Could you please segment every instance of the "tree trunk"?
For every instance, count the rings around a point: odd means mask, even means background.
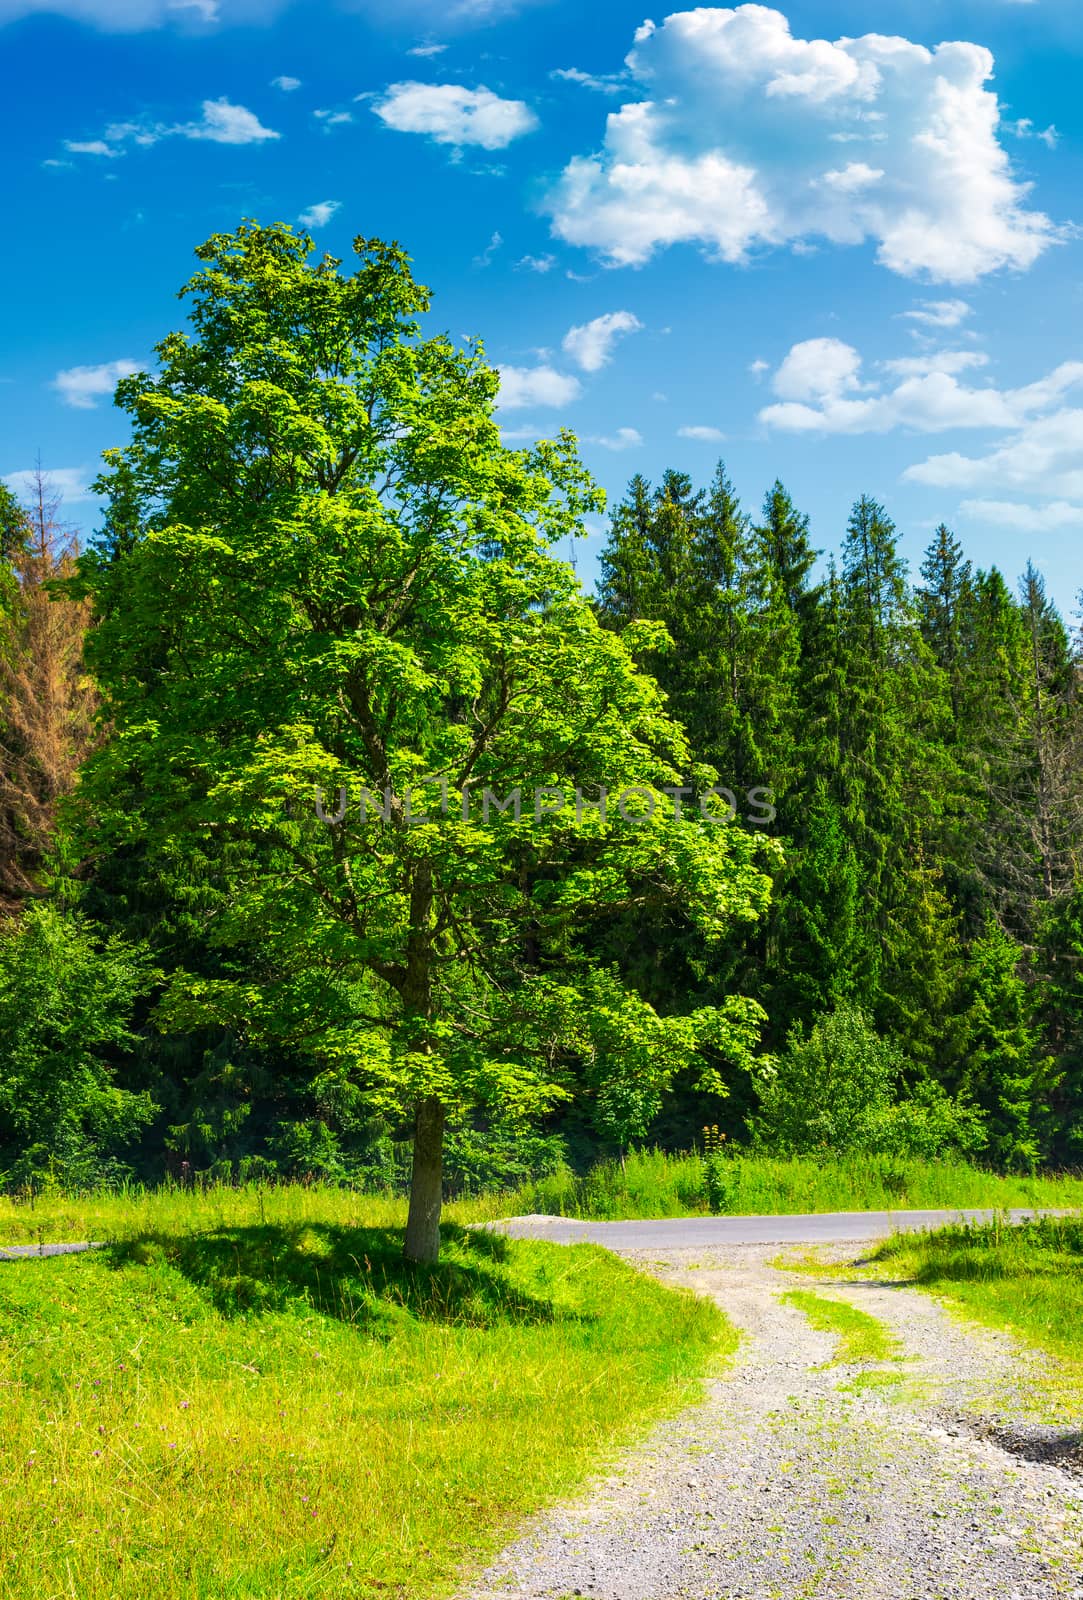
[[[419,1102],[416,1115],[410,1200],[404,1252],[406,1260],[434,1264],[439,1258],[442,1184],[443,1139],[446,1115],[442,1102],[434,1095]]]

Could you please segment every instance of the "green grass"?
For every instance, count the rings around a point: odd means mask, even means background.
[[[440,1267],[408,1270],[402,1263],[393,1207],[300,1190],[253,1195],[147,1197],[125,1221],[114,1207],[66,1212],[75,1231],[107,1233],[117,1242],[99,1254],[0,1265],[0,1471],[5,1553],[0,1572],[2,1600],[224,1600],[383,1595],[421,1597],[445,1592],[459,1568],[495,1547],[525,1513],[567,1488],[646,1419],[678,1406],[735,1334],[710,1302],[671,1291],[595,1247],[521,1243],[449,1226]]]
[[[1063,1362],[1066,1379],[1083,1392],[1083,1219],[1046,1219],[1019,1226],[954,1226],[931,1233],[892,1236],[876,1252],[874,1259],[880,1270],[934,1292],[982,1323],[1011,1330]]]
[[[894,1161],[884,1158],[779,1158],[737,1153],[718,1162],[716,1192],[727,1214],[775,1214],[836,1211],[1037,1207],[1083,1208],[1083,1177],[1072,1174],[1030,1178],[997,1176],[963,1162]],[[182,1191],[171,1188],[72,1197],[47,1192],[32,1203],[0,1196],[0,1244],[114,1237],[135,1225],[150,1229],[179,1214],[203,1226],[242,1223],[261,1217],[292,1223],[316,1217],[348,1223],[362,1208],[369,1224],[403,1226],[407,1207],[399,1195],[359,1197],[350,1190],[289,1185],[280,1187],[214,1187]],[[465,1223],[534,1212],[575,1217],[649,1219],[709,1213],[706,1161],[703,1156],[646,1151],[629,1153],[624,1166],[605,1161],[580,1178],[567,1169],[519,1189],[455,1201],[447,1209],[448,1220]]]
[[[1069,1175],[1034,1178],[1000,1177],[963,1162],[895,1161],[884,1158],[778,1158],[736,1153],[717,1163],[723,1210],[730,1215],[897,1209],[1050,1207],[1083,1207],[1083,1176]],[[600,1218],[651,1218],[708,1213],[706,1161],[698,1155],[672,1156],[654,1150],[629,1154],[623,1171],[617,1163],[601,1163],[582,1179],[565,1172],[504,1197],[504,1216],[518,1210]]]
[[[791,1305],[802,1312],[813,1327],[834,1336],[838,1342],[832,1364],[850,1365],[894,1359],[899,1355],[899,1345],[880,1320],[845,1302],[820,1296],[806,1290],[791,1290],[781,1296],[782,1303]]]

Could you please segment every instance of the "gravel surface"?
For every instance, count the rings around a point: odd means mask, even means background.
[[[712,1295],[745,1335],[733,1368],[707,1386],[705,1401],[655,1429],[644,1445],[617,1462],[576,1501],[539,1515],[460,1600],[589,1596],[601,1600],[940,1600],[1083,1600],[1083,1499],[1078,1430],[1030,1421],[1044,1359],[1021,1350],[1006,1336],[956,1323],[935,1301],[910,1288],[833,1276],[829,1283],[771,1268],[778,1247],[733,1246],[709,1252],[683,1250],[640,1262],[662,1277]],[[901,1342],[903,1359],[859,1368],[831,1365],[835,1341],[778,1298],[790,1286],[846,1300],[888,1323]]]

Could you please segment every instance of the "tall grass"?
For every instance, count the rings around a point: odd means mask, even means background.
[[[443,1592],[463,1563],[493,1547],[524,1513],[561,1491],[642,1419],[678,1405],[732,1332],[711,1303],[664,1288],[601,1250],[522,1243],[448,1227],[442,1264],[432,1271],[404,1267],[387,1203],[297,1190],[142,1198],[124,1222],[111,1209],[106,1228],[119,1242],[99,1254],[0,1265],[0,1491],[3,1508],[2,1600],[236,1600],[383,1594],[423,1598]]]
[[[581,1177],[567,1168],[520,1188],[452,1201],[445,1210],[449,1222],[468,1223],[530,1212],[599,1219],[676,1217],[711,1213],[768,1214],[838,1211],[1036,1207],[1069,1209],[1083,1206],[1083,1176],[1002,1177],[963,1162],[906,1160],[873,1157],[773,1158],[754,1154],[676,1155],[650,1150],[628,1154],[625,1163],[601,1162]],[[363,1216],[367,1224],[398,1228],[405,1223],[406,1203],[400,1194],[362,1195],[349,1189],[294,1184],[145,1189],[134,1186],[120,1192],[72,1196],[49,1192],[30,1201],[0,1197],[0,1245],[95,1238],[109,1240],[156,1227],[166,1218],[170,1227],[202,1228],[269,1220],[291,1225],[316,1218],[351,1225]]]
[[[504,1200],[517,1211],[599,1218],[660,1218],[719,1211],[731,1214],[765,1214],[903,1209],[945,1209],[1083,1206],[1083,1176],[1001,1177],[961,1161],[896,1160],[878,1157],[775,1158],[747,1153],[715,1157],[646,1151],[629,1154],[624,1165],[603,1162],[581,1178],[566,1170],[521,1189]]]

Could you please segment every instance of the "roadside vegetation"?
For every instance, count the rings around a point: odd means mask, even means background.
[[[572,1485],[605,1448],[692,1395],[696,1378],[736,1341],[711,1303],[669,1290],[597,1248],[524,1243],[446,1226],[439,1267],[408,1266],[381,1204],[296,1191],[269,1198],[262,1218],[254,1195],[235,1195],[229,1222],[225,1196],[160,1198],[129,1208],[126,1236],[101,1254],[0,1266],[0,1485],[8,1535],[0,1578],[2,1600],[41,1600],[63,1594],[86,1600],[148,1600],[181,1594],[201,1600],[249,1596],[438,1595],[465,1562],[493,1547],[521,1516]]]
[[[544,1179],[514,1188],[497,1188],[449,1202],[446,1219],[460,1225],[535,1213],[601,1220],[660,1218],[710,1214],[763,1215],[902,1209],[1083,1208],[1083,1175],[1002,1176],[963,1162],[836,1157],[784,1158],[745,1154],[717,1158],[696,1154],[674,1155],[654,1150],[630,1153],[623,1162],[602,1162],[580,1177],[566,1167]],[[0,1244],[124,1239],[164,1227],[192,1229],[249,1225],[264,1218],[286,1226],[320,1219],[350,1226],[403,1227],[407,1200],[401,1193],[361,1194],[346,1186],[307,1184],[196,1184],[191,1187],[120,1185],[115,1189],[70,1193],[59,1186],[22,1197],[0,1195]]]
[[[660,1218],[710,1214],[763,1215],[872,1210],[1041,1207],[1069,1209],[1083,1207],[1083,1175],[1051,1175],[1028,1178],[996,1175],[964,1162],[882,1161],[828,1157],[813,1159],[739,1155],[715,1164],[710,1157],[647,1151],[630,1153],[623,1164],[603,1161],[582,1177],[565,1168],[545,1179],[512,1189],[499,1189],[454,1200],[446,1207],[446,1219],[459,1226],[530,1213],[603,1220]],[[266,1218],[287,1226],[321,1218],[346,1225],[403,1227],[407,1200],[397,1193],[362,1194],[343,1186],[292,1184],[209,1184],[190,1187],[121,1185],[114,1189],[68,1194],[61,1186],[28,1196],[0,1196],[0,1244],[124,1239],[165,1226],[189,1229],[242,1225]]]
[[[1083,1220],[1077,1218],[1045,1218],[1013,1228],[996,1221],[987,1226],[954,1226],[921,1235],[894,1235],[876,1250],[874,1261],[894,1277],[909,1277],[984,1324],[1009,1329],[1063,1362],[1067,1376],[1083,1393]]]

